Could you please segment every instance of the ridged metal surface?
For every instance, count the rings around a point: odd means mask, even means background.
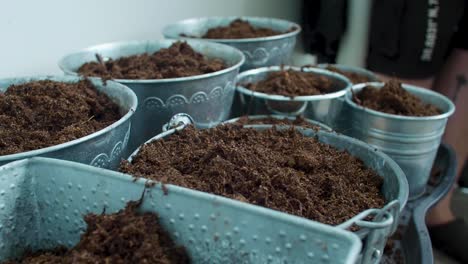
[[[40,149],[14,154],[0,156],[0,165],[16,160],[38,156],[74,161],[98,167],[107,168],[117,168],[121,160],[126,154],[131,128],[131,119],[137,107],[138,102],[134,93],[127,87],[115,82],[109,81],[104,86],[101,80],[91,80],[96,89],[110,97],[113,101],[119,105],[123,117],[112,125],[84,137],[61,144]],[[70,76],[40,76],[36,77],[24,77],[18,78],[0,79],[0,91],[5,91],[11,84],[19,84],[39,80],[50,80],[64,82],[78,82],[81,78]]]

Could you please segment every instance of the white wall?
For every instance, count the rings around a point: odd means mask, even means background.
[[[170,0],[51,0],[0,0],[0,78],[5,77],[44,74],[61,74],[56,63],[63,55],[95,44],[121,40],[162,39],[161,31],[164,25],[184,18],[205,16],[250,15],[275,17],[298,21],[300,14],[301,0]]]

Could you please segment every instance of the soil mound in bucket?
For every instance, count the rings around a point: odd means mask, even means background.
[[[430,104],[424,103],[421,99],[402,88],[401,83],[395,80],[388,81],[383,87],[379,89],[371,86],[364,87],[361,91],[353,95],[353,101],[361,106],[385,113],[404,116],[420,116],[418,117],[439,115],[443,112],[435,106]]]
[[[303,117],[299,116],[298,116],[293,119],[285,118],[281,119],[272,117],[268,117],[256,119],[249,119],[248,116],[244,116],[239,118],[236,122],[236,123],[241,125],[262,124],[283,125],[288,125],[299,126],[309,128],[316,130],[320,129],[320,127],[310,123],[306,121]]]
[[[195,51],[190,45],[185,42],[175,42],[168,48],[164,48],[157,51],[152,54],[145,53],[140,55],[135,55],[126,57],[122,57],[115,60],[109,59],[105,61],[99,54],[95,54],[99,62],[87,62],[78,69],[78,73],[84,76],[95,77],[101,77],[106,80],[109,79],[158,79],[175,78],[192,76],[215,72],[227,68],[223,60],[215,58],[211,59],[206,57],[202,54]]]
[[[28,254],[18,261],[10,261],[4,262],[4,264],[27,263],[103,263],[148,263],[173,264],[191,263],[187,252],[183,247],[175,245],[169,236],[167,232],[163,230],[159,223],[158,216],[153,213],[138,213],[137,208],[140,202],[131,202],[127,204],[126,208],[114,214],[102,215],[89,214],[84,218],[87,225],[87,229],[76,246],[68,250],[63,248],[46,252],[40,252]]]
[[[305,72],[290,69],[278,71],[270,72],[266,78],[258,82],[244,84],[247,89],[268,94],[288,96],[291,97],[299,96],[318,95],[334,92],[332,81],[327,77],[311,72]]]
[[[353,72],[351,72],[343,71],[335,67],[331,66],[327,66],[326,69],[330,71],[335,72],[344,76],[348,78],[353,84],[364,83],[372,81],[368,76]]]
[[[369,208],[381,208],[385,201],[380,191],[383,181],[375,172],[365,167],[363,162],[347,153],[321,143],[315,138],[304,136],[294,129],[278,130],[274,127],[263,131],[242,127],[238,125],[223,125],[211,129],[197,130],[192,127],[187,127],[167,138],[144,145],[131,163],[124,161],[121,166],[121,171],[142,177],[227,197],[333,225],[341,223]]]
[[[11,85],[4,93],[0,93],[0,155],[5,155],[29,151],[60,144],[89,135],[110,125],[122,117],[119,110],[119,106],[113,102],[104,94],[95,89],[91,82],[84,80],[74,83],[69,83],[46,80],[42,80],[16,85]]]
[[[233,21],[227,26],[224,26],[212,28],[207,31],[201,38],[214,39],[233,39],[254,38],[258,38],[271,36],[278,35],[285,33],[290,32],[294,30],[293,28],[285,32],[276,31],[268,28],[259,27],[255,27],[248,22],[241,19],[237,19]]]

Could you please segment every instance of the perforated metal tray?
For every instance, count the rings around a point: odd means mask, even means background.
[[[140,179],[136,181],[129,175],[72,162],[45,158],[35,158],[13,162],[0,167],[0,261],[21,255],[27,247],[33,250],[53,248],[59,245],[72,246],[79,241],[80,233],[86,228],[82,216],[90,212],[101,213],[105,207],[107,214],[123,208],[128,201],[139,199],[146,190],[142,210],[158,212],[163,225],[178,243],[186,246],[195,263],[355,263],[361,248],[361,242],[355,234],[344,230],[271,210],[208,194],[170,185],[165,186],[167,196],[160,185],[149,188],[145,187],[146,180]]]

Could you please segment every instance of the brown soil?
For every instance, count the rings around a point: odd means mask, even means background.
[[[348,78],[353,84],[364,83],[372,81],[368,76],[362,75],[357,73],[341,71],[341,70],[337,68],[332,66],[328,66],[326,69],[330,71],[335,72],[344,76]]]
[[[104,94],[97,91],[89,81],[83,80],[77,83],[67,83],[45,80],[31,82],[23,84],[10,86],[5,93],[0,93],[0,155],[12,154],[56,145],[89,135],[110,125],[121,118],[118,105],[113,102]]]
[[[333,84],[331,80],[324,76],[309,72],[298,71],[289,69],[289,70],[276,71],[269,73],[265,79],[255,83],[244,84],[247,89],[268,94],[280,95],[292,97],[296,96],[317,95],[333,92]]]
[[[140,202],[130,202],[125,209],[114,214],[104,215],[98,215],[90,214],[84,217],[88,226],[86,231],[82,236],[80,242],[74,247],[68,250],[64,250],[38,253],[29,255],[18,261],[5,262],[5,264],[24,263],[100,263],[157,263],[162,264],[179,263],[189,263],[191,262],[187,253],[183,247],[176,246],[167,233],[163,230],[159,224],[158,216],[152,213],[137,213],[137,208]]]
[[[320,127],[312,124],[306,121],[303,117],[299,116],[294,119],[290,119],[286,118],[281,119],[272,117],[267,117],[259,119],[250,119],[246,116],[244,116],[239,118],[239,119],[236,123],[243,125],[252,124],[261,124],[282,125],[288,125],[299,126],[309,128],[316,130],[320,129]]]
[[[370,86],[365,87],[358,93],[353,96],[354,102],[362,106],[378,111],[390,114],[405,116],[419,116],[417,117],[438,115],[443,112],[434,105],[424,103],[421,99],[410,93],[401,87],[401,83],[394,80],[385,83],[385,84],[382,88],[378,89],[374,87]]]
[[[383,179],[366,167],[362,161],[345,152],[341,152],[330,146],[320,143],[314,138],[304,136],[294,129],[279,131],[275,128],[259,131],[235,125],[223,125],[211,129],[197,130],[192,127],[188,127],[164,140],[158,140],[144,146],[131,163],[124,161],[121,166],[121,171],[138,176],[194,189],[227,197],[334,225],[341,223],[368,208],[381,208],[385,202],[380,190]]]
[[[90,62],[83,65],[78,69],[79,74],[86,76],[94,76],[101,77],[106,80],[111,79],[159,79],[185,77],[205,74],[219,71],[227,67],[225,63],[220,59],[210,59],[192,49],[192,47],[185,42],[176,42],[168,48],[164,48],[152,54],[144,54],[118,58],[117,60],[110,59],[104,62],[100,55],[96,55],[98,62]]]
[[[293,31],[295,29],[291,29],[285,32],[281,32],[277,31],[267,28],[256,27],[252,26],[249,22],[239,19],[232,21],[228,26],[212,28],[207,31],[201,38],[214,39],[233,39],[254,38],[258,38],[271,36],[278,35]]]

